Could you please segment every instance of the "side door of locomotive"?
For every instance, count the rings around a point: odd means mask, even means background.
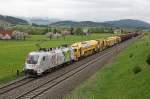
[[[51,67],[53,67],[57,66],[57,54],[55,52],[51,57],[50,62],[51,60]]]
[[[41,60],[41,67],[43,71],[47,70],[48,69],[49,61],[48,63],[49,59],[48,61],[48,56],[43,56]]]

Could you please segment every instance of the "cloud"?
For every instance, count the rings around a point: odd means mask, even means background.
[[[148,10],[150,5],[150,1],[148,0],[1,0],[0,7],[0,14],[16,16],[35,17],[50,17],[63,19],[70,20],[74,20],[79,21],[84,20],[99,21],[114,20],[128,18],[138,19],[150,22],[149,15],[150,17],[150,14]]]

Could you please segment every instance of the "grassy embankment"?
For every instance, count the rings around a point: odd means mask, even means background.
[[[148,54],[150,54],[150,34],[146,34],[143,38],[140,39],[130,46],[125,50],[119,54],[113,63],[107,65],[99,71],[86,81],[84,82],[78,87],[73,91],[71,95],[66,98],[69,99],[149,99],[150,97],[150,65],[148,65],[146,61]],[[141,68],[141,72],[138,72],[136,75],[133,71],[133,68],[137,67],[137,66]]]
[[[37,40],[47,40],[42,44],[40,45],[43,47],[55,47],[62,44],[69,44],[75,42],[84,40],[95,39],[107,37],[113,35],[111,34],[93,34],[89,36],[80,37],[82,36],[67,36],[65,39],[63,38],[49,40],[46,36],[42,35],[34,35],[29,38],[25,41],[16,41],[12,40],[8,41],[4,41],[0,40],[0,84],[16,78],[16,70],[22,71],[23,70],[24,62],[28,53],[34,50],[37,50],[37,46],[36,48],[35,44],[40,41]]]

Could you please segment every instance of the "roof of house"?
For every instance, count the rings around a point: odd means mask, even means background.
[[[12,35],[12,31],[10,30],[0,29],[0,34],[7,35]]]

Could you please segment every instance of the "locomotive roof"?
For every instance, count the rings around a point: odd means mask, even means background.
[[[72,47],[64,47],[60,48],[57,48],[50,51],[41,51],[43,50],[39,51],[35,51],[30,53],[29,55],[45,55],[49,54],[62,53],[60,52],[65,51],[71,48]]]

